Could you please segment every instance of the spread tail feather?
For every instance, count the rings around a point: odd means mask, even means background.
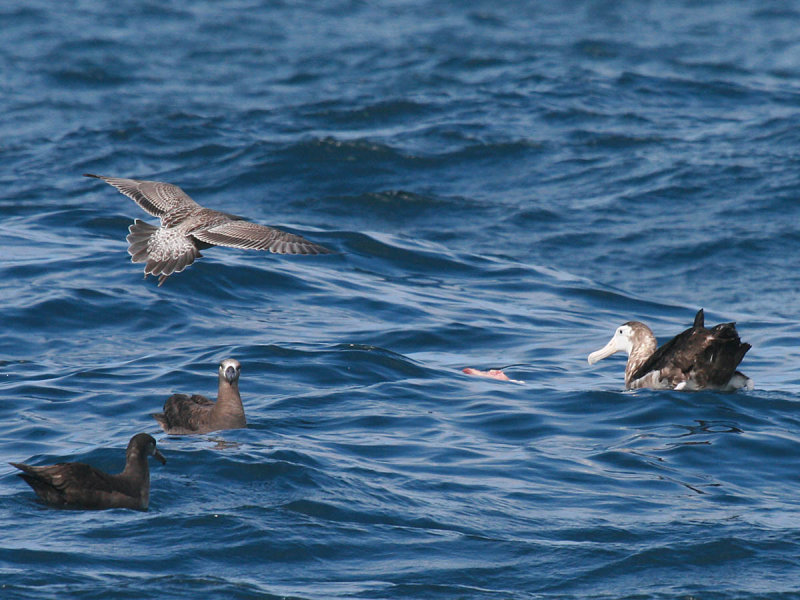
[[[202,256],[194,242],[188,237],[173,230],[155,226],[141,220],[137,218],[129,228],[129,233],[126,238],[129,243],[128,251],[133,263],[145,263],[145,277],[152,274],[159,277],[159,287],[169,275],[183,270],[197,259]]]
[[[128,251],[132,258],[132,262],[146,262],[149,254],[148,244],[153,233],[159,228],[137,218],[129,228],[129,233],[126,239],[129,243]]]

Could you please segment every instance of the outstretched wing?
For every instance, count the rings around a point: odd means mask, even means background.
[[[282,231],[272,227],[261,225],[244,220],[232,220],[210,228],[193,232],[193,236],[203,242],[215,245],[268,251],[283,254],[326,254],[331,253],[327,248],[309,241],[301,236]]]
[[[131,198],[144,210],[154,216],[160,217],[176,211],[184,212],[188,209],[199,208],[198,204],[178,186],[172,184],[161,182],[120,178],[108,177],[90,174],[84,176],[100,179],[113,186],[123,194]]]

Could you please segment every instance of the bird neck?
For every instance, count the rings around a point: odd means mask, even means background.
[[[149,503],[150,482],[148,456],[137,450],[129,450],[126,455],[126,464],[124,470],[116,476],[118,490],[136,499],[137,506],[130,506],[142,510],[146,510]]]
[[[220,377],[219,382],[217,401],[213,409],[214,417],[244,421],[244,411],[238,387],[238,379],[230,383],[223,377]]]
[[[149,468],[147,456],[142,455],[138,450],[133,451],[129,451],[126,456],[126,462],[124,470],[119,475],[129,479],[142,480],[149,481]]]
[[[653,355],[657,348],[657,342],[655,337],[650,328],[642,324],[633,331],[631,338],[631,347],[628,356],[625,373],[625,379],[626,387],[630,387],[632,375]]]

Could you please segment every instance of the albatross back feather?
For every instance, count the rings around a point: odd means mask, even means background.
[[[152,415],[168,433],[195,433],[209,431],[208,426],[215,403],[202,395],[173,394],[165,401],[163,413],[156,413]]]
[[[666,379],[672,388],[684,382],[691,383],[691,388],[700,389],[711,387],[722,388],[728,384],[746,353],[751,348],[750,344],[742,343],[733,323],[720,324],[709,330],[704,327],[704,317],[702,309],[697,313],[693,326],[676,336],[656,350],[651,357],[633,373],[631,380],[634,381],[654,371],[659,372],[661,379]]]

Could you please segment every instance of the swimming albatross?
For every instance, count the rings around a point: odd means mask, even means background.
[[[19,463],[9,463],[24,472],[19,474],[45,503],[56,507],[95,510],[115,508],[126,508],[140,510],[147,510],[149,503],[150,483],[148,457],[153,456],[164,464],[166,460],[156,447],[156,439],[145,433],[139,433],[131,438],[126,451],[126,462],[124,470],[117,474],[109,474],[84,463],[70,462],[47,466],[35,466]]]
[[[219,366],[218,396],[216,403],[201,395],[174,394],[167,399],[164,405],[164,412],[152,414],[165,432],[176,435],[206,433],[213,431],[242,428],[246,427],[246,420],[242,402],[238,387],[241,366],[237,360],[229,358],[222,361]]]
[[[731,391],[742,388],[753,389],[752,380],[736,369],[751,345],[741,342],[734,323],[724,323],[707,330],[704,325],[704,311],[700,308],[692,326],[657,349],[656,339],[650,328],[640,322],[630,321],[620,326],[605,347],[588,355],[588,364],[593,364],[619,351],[624,351],[629,355],[624,376],[626,389],[647,388],[659,389],[692,390],[708,389]]]
[[[157,227],[137,218],[129,228],[127,239],[132,262],[145,264],[145,278],[151,274],[159,277],[159,287],[171,273],[179,273],[203,255],[199,251],[214,246],[224,246],[268,251],[281,254],[328,254],[329,250],[300,236],[248,221],[241,217],[200,206],[178,186],[162,182],[108,177],[90,174],[84,176],[101,179],[132,199],[149,214],[160,218],[161,226]]]

